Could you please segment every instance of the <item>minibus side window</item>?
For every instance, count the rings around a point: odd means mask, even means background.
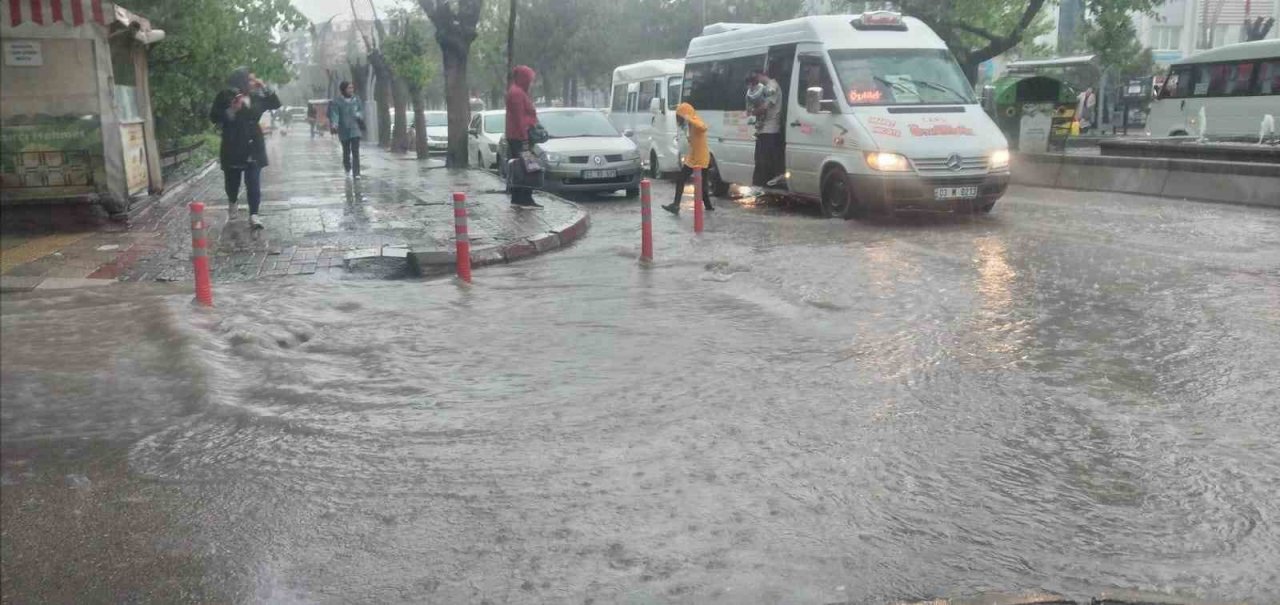
[[[619,84],[614,86],[613,91],[613,95],[611,109],[615,112],[625,112],[627,108],[627,84]]]
[[[796,91],[796,104],[800,107],[805,107],[807,90],[813,87],[820,87],[822,91],[822,102],[821,107],[823,112],[832,112],[836,108],[834,88],[832,83],[832,79],[825,63],[821,56],[801,56],[799,62],[800,69],[799,84]]]
[[[1259,75],[1256,82],[1255,89],[1255,94],[1272,95],[1280,95],[1280,60],[1272,60],[1259,64]]]
[[[668,91],[667,95],[668,109],[672,110],[676,109],[682,98],[681,92],[682,80],[678,77],[673,77],[668,80]]]

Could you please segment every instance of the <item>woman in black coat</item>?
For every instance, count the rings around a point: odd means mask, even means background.
[[[210,111],[210,119],[221,128],[220,164],[225,174],[225,185],[231,212],[235,213],[242,178],[248,195],[251,227],[262,228],[258,215],[261,198],[260,172],[268,163],[264,136],[259,123],[263,114],[281,108],[281,103],[275,92],[270,90],[246,67],[240,67],[233,72],[227,81],[227,88],[217,94]]]

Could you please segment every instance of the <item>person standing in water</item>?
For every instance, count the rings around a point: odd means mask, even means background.
[[[235,214],[242,179],[248,196],[251,228],[263,228],[258,215],[261,199],[261,171],[268,163],[264,136],[260,124],[263,114],[281,107],[280,99],[247,67],[239,67],[229,76],[226,87],[214,98],[209,117],[221,130],[220,165],[224,173],[225,188],[231,215]]]
[[[354,92],[353,86],[350,82],[342,81],[339,88],[340,94],[329,103],[328,116],[332,133],[338,136],[342,146],[344,172],[350,173],[353,179],[360,179],[360,144],[364,127],[362,101]]]
[[[686,129],[689,143],[689,152],[684,159],[681,172],[676,184],[674,201],[670,204],[662,206],[666,210],[678,216],[686,184],[690,182],[695,169],[703,169],[704,173],[701,195],[704,208],[709,211],[715,210],[711,202],[708,184],[705,179],[705,170],[709,165],[710,156],[707,139],[707,125],[697,114],[694,107],[688,103],[681,103],[677,109],[677,122],[680,127]],[[694,203],[699,203],[695,198]]]

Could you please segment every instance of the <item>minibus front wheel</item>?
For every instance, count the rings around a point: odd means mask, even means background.
[[[821,192],[821,210],[824,217],[829,218],[855,218],[864,215],[864,206],[857,201],[854,195],[852,183],[845,170],[839,166],[833,166],[826,171],[823,180]]]

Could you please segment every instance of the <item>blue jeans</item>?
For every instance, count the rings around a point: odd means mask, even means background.
[[[260,180],[261,166],[252,163],[242,169],[224,169],[226,194],[230,203],[237,203],[241,180],[243,178],[247,194],[250,214],[258,214],[261,198],[261,184]]]

